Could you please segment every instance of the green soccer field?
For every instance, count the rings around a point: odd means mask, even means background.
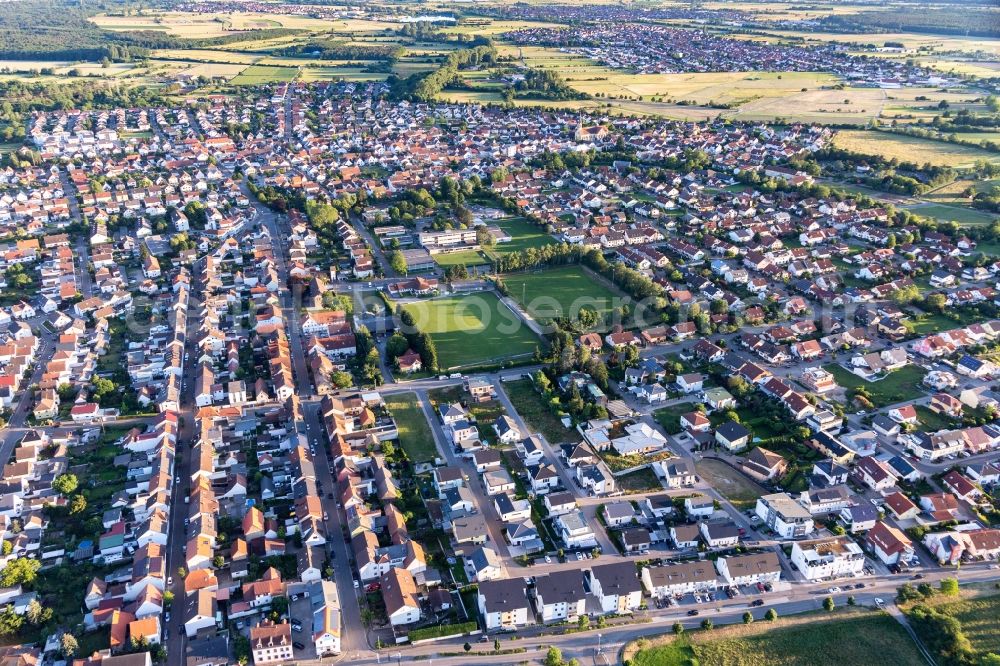
[[[503,279],[510,295],[519,302],[533,318],[543,323],[562,316],[574,316],[583,308],[593,309],[604,318],[615,307],[627,301],[626,297],[616,294],[578,266],[566,266],[528,273],[505,275]],[[616,298],[622,302],[616,304]]]
[[[540,343],[538,337],[508,308],[491,292],[482,292],[472,294],[418,301],[404,305],[404,309],[412,314],[419,329],[431,335],[436,346],[440,367],[451,368],[488,364],[524,354],[531,354]]]

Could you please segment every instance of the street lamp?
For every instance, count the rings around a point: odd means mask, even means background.
[[[398,651],[395,655],[395,656],[397,660],[397,666],[401,663],[401,653],[399,652]]]
[[[602,635],[603,634],[599,633],[597,634],[598,640],[597,654],[601,654],[601,643]]]

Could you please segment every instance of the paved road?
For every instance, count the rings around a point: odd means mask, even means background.
[[[502,647],[524,648],[527,652],[500,657],[490,655],[485,652],[492,649],[492,635],[487,644],[474,643],[472,654],[464,654],[462,646],[467,638],[454,639],[427,645],[390,648],[378,655],[368,652],[350,660],[350,664],[365,665],[383,663],[433,663],[442,666],[466,666],[470,664],[487,664],[520,662],[541,663],[549,646],[559,647],[565,659],[576,658],[582,663],[605,663],[594,658],[599,644],[609,663],[618,663],[618,652],[624,644],[634,639],[669,633],[673,624],[680,621],[687,629],[696,628],[704,618],[710,618],[716,625],[741,623],[743,614],[749,610],[759,622],[771,607],[781,616],[820,610],[825,597],[832,596],[838,606],[846,605],[847,597],[852,594],[859,605],[874,607],[876,598],[882,598],[890,606],[897,587],[909,578],[902,576],[882,576],[866,579],[867,588],[829,595],[830,583],[794,585],[786,591],[764,595],[765,605],[755,609],[748,605],[754,598],[723,599],[699,606],[700,614],[696,617],[687,616],[687,606],[648,611],[640,616],[650,619],[648,623],[596,629],[564,635],[541,634],[544,628],[528,627],[517,632],[518,640],[510,642],[507,636],[500,635]],[[985,565],[965,566],[959,572],[944,569],[927,573],[923,582],[935,583],[942,578],[956,576],[963,584],[1000,580],[1000,571],[990,570]],[[458,653],[462,656],[438,657],[440,653]]]
[[[314,468],[321,493],[321,502],[328,517],[326,522],[328,551],[331,555],[342,612],[341,655],[352,655],[369,648],[366,629],[361,619],[357,590],[353,586],[354,572],[350,562],[352,554],[342,535],[345,518],[334,501],[327,496],[331,491],[336,496],[336,486],[329,459],[329,450],[323,440],[320,404],[310,379],[299,326],[301,299],[287,289],[282,289],[280,298],[288,335],[297,395],[300,399],[304,423],[296,423],[297,432],[305,435],[317,453],[314,457]],[[288,220],[255,202],[257,217],[265,226],[271,235],[276,266],[282,284],[289,285],[287,240],[289,236]]]

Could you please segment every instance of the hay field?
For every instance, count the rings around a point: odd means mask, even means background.
[[[835,146],[860,153],[922,164],[926,162],[936,165],[958,167],[971,167],[977,159],[987,159],[994,163],[1000,161],[1000,156],[975,148],[872,130],[845,130],[837,133],[833,142]]]

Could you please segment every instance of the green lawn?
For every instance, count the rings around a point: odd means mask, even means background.
[[[234,85],[259,85],[269,83],[290,81],[294,79],[298,70],[296,67],[290,67],[259,65],[251,65],[245,69],[229,82]]]
[[[644,492],[648,491],[659,490],[663,488],[661,482],[651,468],[648,467],[616,477],[616,482],[620,490],[627,492]]]
[[[807,664],[811,666],[836,666],[853,665],[908,666],[923,663],[922,657],[903,628],[886,613],[859,613],[839,620],[823,621],[823,616],[815,616],[811,621],[783,627],[760,621],[748,626],[734,626],[707,632],[700,631],[688,634],[665,645],[638,652],[632,662],[633,666],[686,666],[690,664],[737,666],[789,666]]]
[[[497,254],[507,254],[524,250],[534,247],[540,247],[555,242],[553,238],[540,226],[532,223],[521,217],[511,217],[497,220],[495,224],[511,236],[511,242],[497,243],[490,251]]]
[[[896,403],[915,399],[922,394],[919,388],[923,377],[927,372],[919,366],[910,365],[893,372],[881,379],[870,382],[863,379],[847,370],[838,364],[829,364],[823,367],[831,372],[838,384],[846,389],[852,389],[863,387],[867,390],[875,407],[877,408]]]
[[[697,403],[692,402],[688,402],[658,409],[653,412],[653,419],[669,434],[679,434],[682,430],[679,419],[681,415],[694,411]]]
[[[520,302],[529,314],[540,322],[546,322],[558,317],[566,316],[575,317],[582,308],[593,309],[604,317],[615,307],[627,301],[627,297],[620,296],[606,287],[580,266],[567,266],[528,273],[504,275],[504,281],[511,296]]]
[[[412,393],[406,393],[385,396],[385,402],[395,421],[399,432],[399,443],[413,462],[432,461],[439,455],[431,429],[419,404],[416,394]]]
[[[942,331],[955,329],[975,323],[988,320],[990,317],[979,313],[973,305],[956,309],[949,309],[948,313],[955,316],[951,317],[944,313],[921,313],[911,318],[914,330],[918,335],[925,335]]]
[[[470,266],[475,266],[488,264],[489,262],[480,251],[473,250],[461,250],[453,252],[440,253],[433,255],[434,262],[444,268],[461,265]]]
[[[535,388],[531,381],[527,379],[522,379],[503,383],[502,388],[508,396],[515,409],[528,425],[542,434],[552,444],[564,443],[576,438],[574,431],[563,426],[561,420],[554,415],[543,402],[541,395]]]
[[[954,428],[959,424],[945,416],[934,412],[924,405],[917,405],[915,407],[919,421],[925,430],[932,431],[938,431],[943,429]]]
[[[439,364],[443,369],[484,364],[494,364],[512,357],[531,354],[540,342],[533,332],[490,291],[471,294],[417,301],[404,305],[405,309],[413,315],[418,328],[431,335],[437,348]]]

